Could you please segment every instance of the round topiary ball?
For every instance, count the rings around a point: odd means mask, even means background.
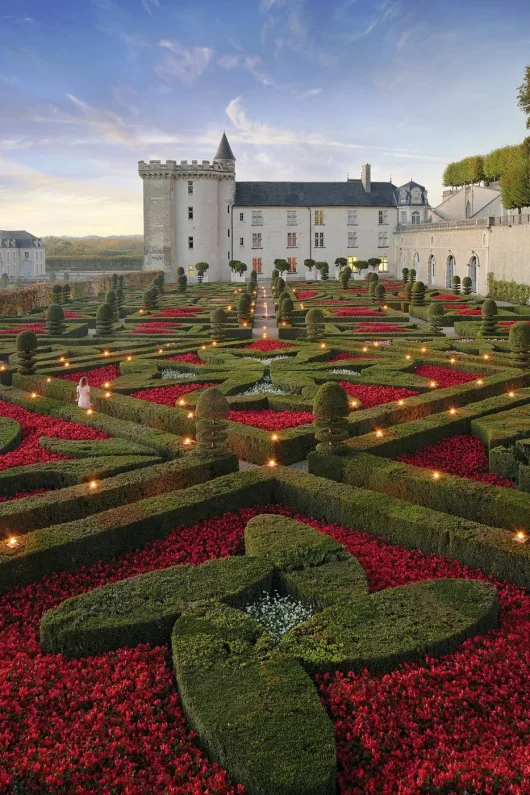
[[[528,348],[530,351],[530,323],[526,322],[517,322],[510,328],[509,335],[509,343],[511,348]]]
[[[306,325],[316,325],[324,323],[324,314],[320,309],[316,308],[312,308],[307,311],[305,318]]]
[[[107,303],[103,303],[99,305],[96,314],[96,321],[113,321],[114,315],[113,308]]]
[[[277,269],[273,269],[271,275],[271,280],[277,279],[279,276],[279,272]]]
[[[64,319],[64,312],[61,306],[57,304],[53,304],[48,308],[46,316],[46,320],[53,323],[62,322]]]
[[[497,314],[497,306],[496,302],[492,299],[487,299],[483,302],[481,310],[482,317],[488,317],[493,316]]]
[[[200,394],[197,401],[195,409],[195,416],[199,419],[227,419],[230,415],[231,410],[230,405],[226,397],[222,394],[218,388],[214,387],[210,387]]]
[[[433,301],[429,306],[427,310],[427,316],[430,318],[436,318],[444,316],[444,310],[442,304],[439,302]]]
[[[17,350],[21,351],[32,352],[36,350],[38,346],[38,342],[37,337],[35,333],[31,331],[22,331],[17,335],[16,340],[16,346]]]
[[[329,381],[323,384],[319,389],[316,395],[313,406],[313,414],[317,417],[331,418],[338,417],[345,417],[349,415],[350,411],[348,395],[343,387],[336,382]]]
[[[210,317],[211,322],[217,324],[221,324],[227,322],[227,315],[224,309],[220,308],[212,310]]]
[[[373,272],[369,274],[368,278],[370,282],[377,282],[379,279],[378,274],[375,272]]]

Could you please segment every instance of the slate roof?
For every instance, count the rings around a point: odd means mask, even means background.
[[[214,160],[235,160],[234,156],[227,138],[226,133],[223,133],[221,140],[214,158]]]
[[[396,188],[391,182],[371,182],[371,192],[366,193],[360,179],[343,182],[236,182],[235,206],[264,206],[303,207],[347,206],[355,207],[369,206],[396,207]]]
[[[425,195],[425,187],[411,180],[407,183],[395,189],[396,204],[402,205],[408,205],[412,204],[410,197],[410,191],[414,188],[419,188],[422,192],[422,199],[421,203],[413,203],[417,206],[428,206],[428,202]],[[408,195],[406,202],[400,202],[399,197],[402,190],[406,190]]]
[[[15,248],[29,248],[34,246],[33,241],[40,239],[24,230],[13,231],[11,230],[0,230],[0,242],[4,240],[4,239],[15,240]]]

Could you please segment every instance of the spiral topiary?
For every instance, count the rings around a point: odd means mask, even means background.
[[[378,282],[374,281],[370,281],[368,285],[368,295],[372,303],[376,303],[376,297],[375,292]]]
[[[405,285],[408,281],[409,273],[409,269],[406,267],[405,266],[402,270],[402,276],[403,282]]]
[[[291,325],[294,308],[293,302],[289,295],[281,300],[280,309],[281,319],[284,324]]]
[[[409,283],[414,283],[416,280],[416,270],[411,268],[408,274],[408,279]]]
[[[238,318],[240,323],[248,322],[250,316],[251,302],[250,296],[246,292],[240,296],[238,304]]]
[[[196,404],[195,413],[196,421],[197,453],[204,455],[210,455],[219,456],[227,453],[228,449],[226,445],[228,423],[226,421],[230,414],[230,406],[226,397],[215,387],[210,387],[200,394]]]
[[[348,289],[349,282],[350,278],[350,274],[348,274],[345,269],[344,271],[342,271],[339,277],[341,286],[341,288],[345,290]]]
[[[274,268],[272,271],[271,275],[271,279],[272,281],[278,278],[279,277],[279,273],[278,269]]]
[[[151,287],[149,291],[151,296],[151,308],[154,309],[158,309],[159,305],[159,292],[157,288],[155,287]]]
[[[497,303],[492,299],[486,299],[483,304],[481,310],[482,318],[480,332],[481,337],[494,337],[498,334],[497,319]]]
[[[453,294],[458,295],[460,294],[460,290],[461,280],[459,276],[455,274],[452,279],[452,284]]]
[[[386,291],[385,286],[381,283],[375,282],[375,288],[374,293],[376,301],[380,304],[384,303]]]
[[[348,395],[342,386],[336,382],[326,382],[319,388],[314,401],[313,412],[315,419],[313,424],[317,431],[315,435],[318,442],[316,449],[319,453],[328,454],[340,454],[346,452],[348,448],[344,443],[349,435],[349,430],[347,418],[350,412]]]
[[[517,322],[510,328],[509,337],[509,343],[511,351],[511,355],[515,365],[521,367],[528,368],[530,365],[530,323],[526,322]]]
[[[38,345],[37,337],[33,331],[23,331],[18,334],[16,338],[16,345],[18,365],[18,372],[22,375],[34,375],[36,371],[36,360],[35,355]]]
[[[429,306],[427,312],[428,325],[431,332],[435,334],[440,334],[443,324],[442,317],[443,319],[444,311],[443,306],[438,302],[434,301]]]
[[[177,269],[176,273],[177,277],[181,275],[184,275],[185,273],[184,267],[180,266]]]
[[[62,304],[63,298],[63,292],[61,284],[55,284],[52,289],[53,301],[54,304]]]
[[[106,293],[105,299],[105,303],[109,304],[113,311],[114,320],[118,318],[118,308],[116,292],[113,290],[111,290]]]
[[[411,297],[411,301],[413,306],[421,306],[425,305],[425,297],[426,289],[424,283],[420,281],[415,281],[412,286]]]
[[[111,279],[112,289],[115,290],[118,288],[118,275],[115,273],[113,273]]]
[[[57,304],[52,304],[47,311],[46,317],[47,333],[51,336],[61,336],[65,328],[64,319],[64,312],[61,306]]]
[[[118,310],[123,306],[125,298],[125,295],[123,290],[120,286],[116,291],[116,301],[118,309]]]
[[[284,298],[290,297],[290,295],[288,291],[284,290],[283,292],[279,293],[275,301],[275,306],[280,309],[283,299],[284,301]]]
[[[462,291],[464,295],[468,295],[471,294],[472,290],[472,279],[468,276],[467,276],[462,279]]]
[[[111,305],[107,303],[102,303],[98,308],[96,314],[96,333],[99,335],[106,336],[112,334],[114,331],[113,322],[115,315],[114,311]]]
[[[319,308],[311,308],[306,314],[305,318],[306,332],[307,338],[312,341],[316,341],[322,337],[324,330],[324,314]]]
[[[320,270],[321,278],[322,280],[327,281],[329,278],[329,266],[327,263],[323,263],[319,270]]]
[[[285,281],[282,277],[278,277],[278,278],[275,283],[275,289],[276,295],[280,294],[281,293],[285,290]]]
[[[177,292],[180,293],[185,293],[187,288],[187,278],[185,274],[182,274],[178,276],[177,281]]]
[[[227,315],[224,309],[218,308],[211,312],[210,318],[211,326],[211,337],[213,341],[219,342],[223,339],[225,332],[227,319]]]
[[[125,276],[123,275],[119,275],[118,280],[118,287],[123,290],[125,286]]]
[[[71,288],[69,284],[65,284],[63,287],[62,292],[62,297],[63,303],[67,303],[70,301],[71,297]]]

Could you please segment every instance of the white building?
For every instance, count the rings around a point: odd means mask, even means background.
[[[171,280],[175,280],[177,267],[183,266],[190,277],[195,275],[193,266],[201,260],[209,263],[209,280],[229,281],[231,277],[229,260],[239,260],[265,278],[270,277],[276,258],[289,261],[292,278],[306,278],[304,260],[327,261],[333,275],[335,258],[346,257],[355,272],[355,262],[375,257],[382,259],[380,267],[382,273],[395,271],[394,233],[398,224],[418,224],[426,222],[430,211],[425,188],[412,182],[397,189],[391,182],[372,182],[370,165],[363,166],[361,179],[348,179],[343,182],[237,182],[235,176],[235,158],[224,133],[213,161],[165,161],[139,162],[139,172],[144,184],[144,268],[150,270],[163,269]]]
[[[41,239],[25,231],[6,231],[0,230],[0,275],[6,273],[12,281],[21,278],[28,279],[45,277],[45,248]]]

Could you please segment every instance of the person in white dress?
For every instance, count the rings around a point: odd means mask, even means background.
[[[77,403],[78,407],[85,409],[91,408],[90,389],[86,377],[82,377],[77,387]]]

